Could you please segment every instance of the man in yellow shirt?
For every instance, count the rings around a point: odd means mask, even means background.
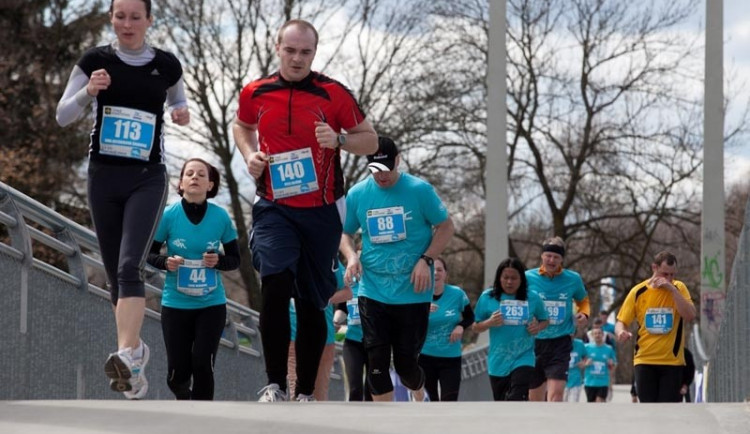
[[[635,381],[640,402],[681,402],[680,392],[684,360],[684,339],[687,329],[687,323],[696,318],[696,311],[686,286],[680,281],[674,279],[677,268],[677,259],[671,252],[663,251],[656,255],[651,265],[653,276],[630,289],[617,317],[615,334],[618,342],[627,342],[633,335],[627,330],[634,319],[638,322],[638,334],[635,345],[634,365]]]

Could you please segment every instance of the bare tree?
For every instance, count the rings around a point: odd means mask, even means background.
[[[101,9],[102,2],[87,0],[74,3],[62,0],[32,1],[5,1],[0,6],[0,130],[0,140],[3,151],[0,155],[0,180],[79,221],[88,222],[88,212],[85,208],[85,199],[78,189],[76,168],[85,160],[88,141],[87,127],[61,129],[55,120],[55,110],[73,65],[83,51],[95,44],[107,18]]]
[[[427,58],[421,47],[430,36],[423,25],[428,13],[429,1],[423,0],[402,4],[384,0],[346,1],[302,0],[273,1],[167,0],[160,5],[159,29],[164,40],[178,51],[185,69],[186,85],[195,119],[187,133],[173,131],[179,139],[202,146],[221,166],[228,188],[227,198],[239,232],[241,245],[246,245],[247,225],[254,189],[243,164],[236,159],[234,145],[230,134],[240,89],[252,79],[271,74],[276,66],[275,47],[276,32],[283,22],[291,18],[303,18],[313,23],[320,31],[319,49],[314,67],[349,86],[368,117],[381,133],[405,139],[417,123],[410,119],[419,115],[419,104],[408,100],[401,90],[417,80],[411,71]],[[343,153],[342,163],[347,187],[367,174],[362,157]],[[249,266],[242,266],[243,279],[252,306],[258,306],[260,295],[256,277]],[[243,263],[250,264],[249,252],[243,249]]]
[[[257,278],[253,270],[248,244],[249,211],[255,194],[254,183],[236,154],[231,132],[241,88],[250,81],[271,74],[276,64],[275,49],[276,32],[285,21],[292,18],[303,18],[323,26],[335,17],[341,2],[317,0],[274,0],[258,1],[236,0],[165,0],[159,4],[160,21],[157,29],[164,40],[178,52],[184,68],[186,87],[194,118],[190,128],[185,131],[171,131],[178,139],[200,146],[215,159],[224,177],[228,192],[223,196],[228,201],[239,235],[242,265],[240,272],[251,306],[260,306],[261,294]]]
[[[655,249],[689,243],[700,218],[696,182],[700,179],[701,111],[694,88],[701,88],[700,51],[686,26],[698,0],[658,3],[603,0],[510,0],[508,4],[508,144],[512,254],[536,266],[541,240],[555,233],[569,240],[568,265],[580,270],[590,288],[598,287],[601,277],[616,277],[620,294],[642,276]],[[198,122],[184,139],[200,144],[220,161],[229,187],[229,201],[239,230],[244,236],[252,190],[243,165],[236,160],[229,133],[239,91],[248,80],[274,71],[274,38],[276,30],[285,19],[299,16],[315,23],[322,32],[317,67],[350,87],[379,133],[393,137],[401,147],[407,170],[434,183],[457,221],[456,238],[446,253],[457,281],[482,289],[483,213],[486,129],[488,5],[485,0],[419,1],[398,3],[388,0],[339,1],[335,3],[319,1],[166,0],[162,5],[164,34],[179,50],[186,66],[187,83]],[[347,187],[368,175],[361,157],[346,155],[342,158]],[[737,140],[746,130],[741,126],[727,134]],[[246,286],[258,285],[253,276],[245,276]]]
[[[642,277],[655,250],[669,246],[691,257],[682,263],[693,263],[695,242],[690,238],[700,224],[699,191],[702,140],[700,95],[694,90],[702,88],[702,47],[696,46],[689,20],[696,12],[697,1],[664,2],[591,0],[509,0],[507,20],[508,60],[508,136],[511,240],[510,253],[536,266],[541,240],[553,234],[566,238],[570,245],[566,263],[582,273],[594,299],[602,277],[617,277],[617,291],[622,293]],[[418,167],[440,185],[441,194],[451,198],[451,206],[462,214],[452,248],[480,259],[483,251],[482,206],[484,183],[486,70],[489,23],[487,1],[461,0],[435,3],[435,57],[441,59],[440,75],[454,78],[460,93],[435,87],[435,101],[447,107],[439,113],[447,128],[424,145],[431,151]],[[735,140],[746,132],[746,116],[727,133],[727,140]],[[481,273],[482,267],[472,267],[472,272]]]

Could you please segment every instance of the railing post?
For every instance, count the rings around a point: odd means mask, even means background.
[[[0,211],[12,216],[16,221],[15,225],[7,225],[12,247],[22,252],[20,280],[20,320],[19,328],[21,334],[26,334],[28,329],[28,273],[33,264],[33,260],[31,238],[23,216],[13,200],[11,195],[5,189],[4,184],[0,184]]]
[[[72,275],[80,279],[79,289],[82,291],[86,291],[88,287],[88,279],[83,261],[83,258],[79,244],[67,227],[60,227],[54,232],[57,239],[66,244],[75,250],[74,254],[66,257],[69,269],[68,272]]]

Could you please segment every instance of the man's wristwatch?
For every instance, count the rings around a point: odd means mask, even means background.
[[[422,254],[419,259],[423,259],[426,263],[429,266],[433,266],[434,263],[434,259],[429,256]]]
[[[339,134],[337,137],[337,146],[335,147],[339,148],[345,145],[346,145],[347,138],[345,134]]]

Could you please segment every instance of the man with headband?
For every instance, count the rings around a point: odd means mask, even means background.
[[[565,243],[559,236],[544,240],[541,257],[542,265],[538,268],[525,271],[529,290],[535,292],[542,298],[549,315],[549,326],[537,334],[535,344],[536,366],[530,383],[529,400],[536,401],[552,401],[562,401],[567,379],[572,341],[571,337],[577,325],[586,325],[590,312],[588,295],[580,275],[574,271],[563,268],[562,264],[565,253]],[[574,316],[573,305],[574,301],[578,311]]]

